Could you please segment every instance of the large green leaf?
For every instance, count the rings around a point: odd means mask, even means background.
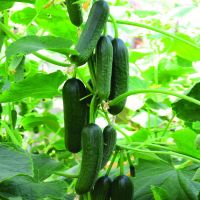
[[[21,196],[23,200],[37,200],[46,198],[58,200],[64,200],[64,198],[66,194],[67,185],[64,181],[60,181],[44,182],[40,183],[34,182],[32,178],[27,176],[18,176],[6,181],[5,181],[0,184],[0,191],[3,193],[7,193],[12,195]]]
[[[20,149],[14,146],[10,146],[5,144],[0,143],[0,182],[4,180],[8,179],[17,175],[28,175],[33,176],[33,169],[32,162],[30,157],[27,153]]]
[[[182,99],[172,104],[172,108],[175,112],[178,118],[182,119],[189,122],[200,121],[200,114],[199,116],[200,110],[200,106],[199,106],[195,104]],[[200,100],[200,81],[193,86],[187,94],[187,96],[192,97],[198,100]]]
[[[28,7],[24,8],[24,9],[13,13],[11,17],[11,20],[15,23],[17,23],[27,25],[30,23],[37,14],[36,10],[33,8]]]
[[[18,54],[22,54],[24,55],[29,54],[35,52],[39,50],[46,49],[66,54],[73,52],[75,51],[73,50],[71,50],[70,47],[72,44],[72,42],[71,41],[60,37],[48,36],[40,36],[42,37],[36,36],[26,36],[24,37],[19,39],[14,42],[7,48],[6,53],[7,58],[9,58],[14,55]]]
[[[34,172],[34,178],[36,182],[40,182],[44,180],[54,173],[54,172],[58,170],[62,167],[63,167],[62,164],[52,159],[47,155],[43,154],[39,155],[34,155],[32,156],[33,160]]]
[[[32,114],[25,116],[22,120],[22,124],[25,129],[33,129],[33,128],[38,126],[41,125],[45,125],[50,129],[55,132],[57,132],[60,126],[59,127],[59,123],[57,117],[54,115],[47,113],[43,115],[40,115],[32,113]]]
[[[31,4],[35,3],[35,0],[5,0],[8,2],[18,2],[31,3]],[[0,0],[0,4],[2,2],[4,2],[4,0]]]
[[[57,71],[50,74],[47,74],[39,73],[33,76],[29,77],[22,81],[15,83],[11,84],[11,87],[7,90],[6,90],[1,94],[0,95],[0,102],[13,102],[17,101],[26,97],[43,98],[51,98],[58,94],[58,88],[65,79],[65,77],[61,71]]]
[[[2,11],[10,8],[15,4],[12,2],[10,2],[6,0],[0,0],[0,11]]]
[[[151,186],[162,188],[162,194],[166,192],[163,191],[169,191],[167,197],[165,194],[164,196],[169,198],[163,200],[198,200],[198,196],[200,188],[200,183],[191,180],[194,171],[188,170],[176,170],[171,164],[163,162],[155,161],[148,161],[140,160],[139,164],[136,168],[136,178],[133,179],[135,189],[134,200],[153,200],[153,194],[151,190]]]
[[[189,42],[194,45],[191,45],[188,42],[188,44],[182,41],[183,40],[172,39],[168,37],[164,38],[163,41],[167,50],[167,51],[176,52],[177,55],[183,58],[193,62],[195,61],[199,61],[200,59],[200,47],[194,44],[196,43],[187,35],[180,33],[178,33],[175,35]]]
[[[200,158],[200,150],[197,150],[195,144],[196,135],[198,135],[195,132],[188,128],[189,129],[185,129],[179,130],[173,133],[172,136],[173,137],[179,151],[187,155],[190,155],[197,158]]]

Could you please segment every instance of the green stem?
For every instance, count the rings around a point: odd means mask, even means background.
[[[107,121],[110,126],[112,124],[109,117],[107,112],[103,110],[103,105],[102,108],[105,118]]]
[[[114,17],[110,14],[109,16],[111,20],[109,21],[112,22],[114,30],[115,38],[118,38],[118,26],[116,21]]]
[[[61,172],[55,172],[54,174],[68,178],[78,178],[79,176],[79,174],[69,174]]]
[[[90,192],[87,193],[88,200],[91,200]]]
[[[41,59],[55,65],[65,67],[67,67],[71,65],[69,64],[57,61],[45,56],[44,55],[37,52],[36,52],[32,53],[32,54]],[[12,39],[14,40],[18,40],[20,38],[14,34],[14,33],[10,31],[8,27],[1,22],[0,23],[0,29],[2,29],[6,34],[8,36]]]
[[[124,162],[124,158],[123,151],[122,149],[120,152],[120,175],[124,175],[124,164],[123,166]]]
[[[167,155],[171,155],[184,158],[190,160],[191,160],[197,163],[200,163],[200,159],[195,158],[184,154],[172,151],[152,151],[148,150],[138,149],[132,147],[128,147],[123,145],[117,145],[121,148],[123,148],[128,150],[132,150],[134,152],[138,152],[149,153],[162,154]]]
[[[127,159],[130,167],[131,166],[133,165],[133,164],[131,160],[130,155],[127,151],[126,154],[127,152]]]
[[[114,128],[118,131],[125,137],[128,142],[131,142],[131,140],[127,134],[116,124],[115,123]]]
[[[91,102],[90,107],[89,119],[90,123],[95,123],[95,115],[94,117],[95,113],[95,107],[96,99],[96,95],[94,95]]]
[[[169,121],[163,132],[161,136],[161,138],[165,135],[171,124],[175,116],[175,113],[173,113],[173,115]]]
[[[112,158],[111,162],[106,172],[107,177],[109,175],[113,165],[116,159],[118,152],[119,151],[115,151]]]
[[[159,29],[151,26],[135,22],[133,22],[125,20],[115,20],[118,24],[122,24],[126,25],[135,26],[147,29],[160,33],[164,35],[180,41],[195,48],[200,49],[200,47],[194,44],[193,43],[182,38],[172,34]],[[112,19],[111,21],[110,19],[109,21],[113,23]]]
[[[165,94],[178,97],[187,101],[195,104],[200,106],[200,101],[197,100],[191,97],[181,94],[175,93],[177,92],[170,91],[159,89],[138,89],[136,90],[132,90],[125,93],[117,97],[109,102],[110,107],[111,106],[115,105],[126,98],[131,95],[145,93],[154,93]]]

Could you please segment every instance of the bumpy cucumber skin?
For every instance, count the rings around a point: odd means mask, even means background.
[[[83,19],[81,7],[79,3],[78,4],[78,0],[66,0],[67,11],[68,11],[69,16],[70,20],[72,23],[73,24],[78,27],[83,23]]]
[[[101,128],[97,125],[92,123],[83,128],[82,133],[82,160],[79,178],[78,179],[75,188],[77,194],[83,194],[89,192],[93,186],[96,179],[101,166],[102,159],[103,153],[103,136]]]
[[[111,41],[108,37],[104,36],[101,36],[97,44],[96,53],[96,71],[97,69],[96,78],[96,84],[98,96],[99,96],[101,100],[107,100],[110,94],[111,80],[112,70],[113,54],[113,50]]]
[[[81,132],[85,124],[87,106],[85,101],[80,101],[80,99],[86,96],[86,89],[84,85],[79,79],[71,78],[66,81],[63,87],[63,98],[64,116],[65,136],[65,145],[68,150],[73,153],[78,153],[81,149]]]
[[[128,88],[129,68],[129,61],[128,50],[126,46],[122,40],[118,38],[114,38],[112,42],[113,48],[113,65],[112,69],[111,88],[109,100],[111,100],[126,92],[127,92]],[[126,101],[127,100],[124,100],[115,105],[110,107],[110,109],[108,110],[111,114],[116,115],[120,113],[123,109],[125,105]]]
[[[115,147],[116,143],[116,135],[117,137],[116,130],[112,127],[114,126],[109,125],[105,127],[103,131],[104,145],[103,156],[102,165],[101,163],[101,168],[103,168],[106,164],[110,158]]]
[[[96,1],[93,5],[91,9],[87,20],[78,42],[75,49],[78,51],[79,55],[72,55],[71,58],[71,62],[72,62],[78,66],[85,64],[90,56],[94,50],[100,37],[104,27],[107,21],[109,13],[109,7],[106,1],[100,0],[101,1]]]
[[[110,178],[107,176],[103,176],[99,178],[96,182],[94,188],[91,193],[91,200],[109,200],[110,198],[111,186],[112,182]]]
[[[121,176],[118,176],[113,180],[111,188],[111,200],[122,200],[120,199],[127,200],[133,200],[133,196],[134,190],[133,184],[130,179],[130,178],[124,175],[119,175]]]

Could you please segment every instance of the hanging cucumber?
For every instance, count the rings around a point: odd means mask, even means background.
[[[12,127],[14,130],[16,125],[17,119],[17,114],[16,110],[12,109],[14,110],[11,110],[12,126]]]
[[[111,188],[111,200],[122,200],[120,199],[127,200],[132,200],[133,198],[134,189],[133,184],[128,176],[123,175],[119,175],[121,176],[118,176],[113,180]]]
[[[103,131],[104,144],[103,155],[103,159],[102,161],[101,168],[103,168],[109,160],[115,147],[116,143],[116,132],[114,128],[112,127],[114,126],[109,125],[105,127]]]
[[[112,42],[113,48],[113,66],[112,71],[111,88],[109,100],[111,100],[126,92],[127,92],[128,88],[129,67],[129,60],[128,51],[126,46],[122,40],[118,38],[114,38]],[[122,111],[125,105],[126,101],[127,100],[124,100],[113,106],[110,106],[110,109],[108,110],[111,114],[116,115]]]
[[[68,150],[73,153],[78,153],[81,149],[81,132],[85,124],[86,116],[86,112],[87,108],[86,103],[84,100],[80,101],[80,99],[86,96],[86,89],[84,85],[80,80],[75,78],[71,78],[66,81],[63,87],[62,94],[63,92],[63,96],[64,116],[65,136],[65,145]]]
[[[94,186],[94,188],[91,192],[91,200],[108,200],[110,199],[111,191],[111,186],[112,182],[110,178],[107,176],[103,176],[99,178],[96,182]]]
[[[66,0],[67,11],[68,11],[69,16],[70,20],[72,23],[73,24],[78,27],[83,23],[83,19],[81,6],[79,2],[79,0]]]
[[[101,128],[95,124],[90,124],[83,128],[82,133],[82,161],[81,166],[80,173],[75,189],[77,194],[83,194],[89,192],[93,186],[96,179],[101,166],[102,159],[103,153],[103,136]]]
[[[100,0],[101,1],[96,1],[93,5],[90,11],[88,18],[81,34],[78,42],[75,48],[78,51],[79,55],[72,55],[71,57],[71,61],[78,66],[85,64],[90,56],[94,50],[100,37],[104,27],[107,21],[109,13],[109,7],[106,1]]]
[[[107,100],[110,94],[111,82],[112,69],[113,55],[113,50],[111,41],[108,37],[104,36],[101,36],[97,44],[96,51],[96,87],[98,95],[102,100]]]
[[[129,166],[130,171],[130,175],[133,177],[135,177],[135,167],[132,165]]]

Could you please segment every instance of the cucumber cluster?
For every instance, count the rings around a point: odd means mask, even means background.
[[[82,81],[76,78],[67,79],[63,87],[64,124],[65,128],[65,145],[68,150],[73,153],[79,153],[82,149],[82,159],[79,176],[75,188],[77,194],[82,195],[90,192],[92,200],[99,200],[120,199],[116,196],[123,196],[123,199],[131,200],[133,195],[133,186],[130,178],[124,175],[118,177],[112,181],[108,176],[103,176],[97,179],[99,172],[106,164],[109,160],[115,148],[117,135],[114,127],[110,124],[102,130],[95,122],[95,120],[91,120],[89,105],[92,105],[95,117],[99,106],[102,102],[112,100],[128,90],[129,62],[127,47],[121,39],[105,35],[102,34],[109,16],[109,7],[106,1],[100,0],[94,2],[92,6],[87,19],[75,48],[78,54],[70,56],[70,61],[78,67],[88,62],[89,69],[92,75],[90,81],[85,86]],[[83,20],[81,11],[80,2],[73,0],[67,0],[66,2],[69,15],[71,22],[77,26],[81,25]],[[107,109],[112,115],[117,115],[123,110],[126,100],[112,106]]]

